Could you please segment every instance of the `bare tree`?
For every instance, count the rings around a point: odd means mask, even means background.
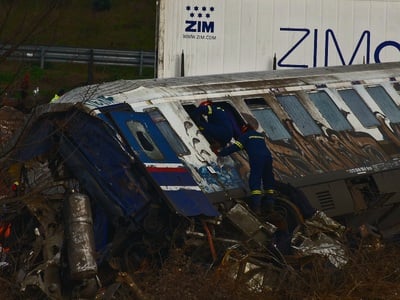
[[[29,97],[30,81],[29,70],[30,64],[25,61],[7,61],[11,54],[17,50],[19,46],[34,41],[37,36],[50,27],[56,22],[64,2],[63,0],[48,0],[34,1],[12,0],[0,0],[0,72],[5,79],[0,80],[0,149],[4,149],[9,141],[15,137],[22,128],[24,123],[24,114],[19,110],[25,107],[24,99]],[[0,196],[9,193],[12,181],[7,171],[3,167],[0,170]]]
[[[35,36],[40,35],[42,31],[52,26],[56,21],[64,1],[62,0],[50,0],[36,1],[27,5],[26,1],[16,0],[0,0],[0,68],[10,56],[14,52],[23,44],[28,43],[35,40]],[[30,79],[25,76],[26,62],[21,61],[13,63],[13,70],[9,76],[11,79],[7,82],[0,85],[0,98],[4,98],[6,94],[12,94],[18,85],[18,81],[25,79],[25,82],[20,82],[26,86],[20,86],[21,90],[28,87],[26,85]]]

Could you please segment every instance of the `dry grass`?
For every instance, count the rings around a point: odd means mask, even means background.
[[[211,271],[204,267],[194,264],[188,259],[181,255],[179,251],[174,253],[164,264],[159,272],[152,272],[136,277],[136,281],[150,298],[161,299],[230,299],[234,300],[257,299],[280,299],[329,300],[346,299],[350,300],[361,299],[400,299],[400,262],[399,257],[400,249],[398,244],[391,244],[378,249],[361,246],[352,253],[348,264],[343,269],[338,269],[329,264],[326,260],[317,257],[310,260],[301,267],[291,272],[282,271],[281,285],[275,290],[265,290],[260,292],[249,291],[245,283],[233,279],[222,269]]]
[[[226,268],[210,268],[196,264],[178,250],[173,251],[171,255],[163,264],[161,268],[149,268],[140,273],[132,274],[132,279],[141,290],[145,299],[199,299],[220,299],[243,300],[251,299],[300,300],[335,300],[386,299],[390,300],[400,299],[400,262],[399,258],[400,248],[398,244],[390,244],[377,249],[361,246],[353,251],[348,264],[343,269],[338,269],[328,264],[326,260],[316,257],[308,260],[300,268],[296,267],[293,271],[281,270],[281,283],[277,288],[258,291],[249,290],[247,284],[232,278]],[[27,299],[27,295],[21,296],[17,290],[17,286],[5,276],[0,278],[0,299]],[[131,290],[127,288],[119,293],[116,299],[121,300],[135,299]],[[39,296],[32,295],[29,299],[44,299]]]

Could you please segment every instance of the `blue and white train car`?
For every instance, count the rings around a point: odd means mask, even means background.
[[[252,245],[270,250],[271,234],[280,226],[253,214],[245,204],[249,194],[247,183],[249,168],[245,153],[237,153],[223,159],[216,156],[194,120],[193,111],[201,101],[212,100],[233,116],[239,126],[248,123],[264,134],[266,142],[272,153],[279,200],[277,209],[292,231],[304,222],[302,211],[310,203],[319,212],[349,228],[356,229],[368,223],[380,237],[394,239],[398,234],[398,220],[400,196],[400,63],[379,64],[292,70],[286,70],[143,80],[123,80],[80,87],[66,93],[57,102],[38,107],[32,114],[12,151],[13,160],[24,164],[21,180],[25,193],[33,192],[47,203],[46,215],[31,202],[28,206],[50,236],[59,233],[54,227],[58,216],[53,199],[58,195],[69,198],[69,215],[65,226],[72,237],[86,234],[91,227],[94,237],[83,240],[68,238],[72,253],[69,262],[75,279],[92,278],[101,262],[93,263],[93,251],[104,260],[108,257],[130,257],[130,267],[139,265],[145,256],[157,256],[173,244],[200,245],[190,242],[193,237],[205,240],[211,260],[215,262],[224,251],[216,250],[214,243]],[[51,185],[35,185],[36,173],[49,170]],[[47,239],[47,249],[62,249],[63,238]],[[85,256],[90,263],[84,267],[73,258]],[[75,256],[77,249],[88,249]],[[86,247],[74,247],[82,242]],[[224,226],[227,219],[232,226]],[[54,193],[57,182],[59,190]]]
[[[256,72],[195,77],[130,81],[124,80],[79,88],[68,93],[60,99],[60,103],[79,105],[114,128],[130,145],[164,193],[176,195],[184,190],[188,193],[200,192],[215,203],[227,199],[247,196],[246,182],[247,166],[243,156],[237,155],[231,159],[219,160],[210,149],[209,144],[191,117],[192,110],[203,100],[212,100],[235,115],[238,124],[251,123],[260,131],[265,133],[267,143],[273,154],[276,178],[302,190],[314,206],[333,217],[344,217],[348,215],[372,213],[374,222],[378,219],[376,213],[386,214],[400,199],[399,187],[396,179],[399,173],[400,120],[399,63],[279,71]],[[189,203],[196,200],[183,200],[176,196],[176,209],[186,215],[206,214],[214,215],[213,209]],[[177,182],[164,182],[161,175],[170,172],[167,178],[171,180],[172,175],[184,174],[191,178],[191,183]]]

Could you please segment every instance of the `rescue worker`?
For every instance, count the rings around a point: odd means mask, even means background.
[[[243,133],[243,134],[231,145],[224,148],[215,154],[219,156],[226,156],[244,149],[248,155],[250,168],[249,185],[251,195],[250,202],[250,208],[257,214],[261,214],[261,206],[268,211],[272,211],[275,200],[274,199],[274,188],[275,182],[272,163],[272,155],[266,144],[264,135],[258,132],[248,124],[241,128]],[[263,185],[264,193],[261,189],[261,185]],[[260,202],[262,198],[264,203]]]
[[[228,144],[234,136],[234,131],[231,119],[221,106],[216,105],[209,100],[207,100],[200,103],[195,112],[196,114],[196,120],[199,128],[210,142],[213,149],[221,148]],[[206,116],[207,120],[203,117]]]
[[[11,223],[7,222],[0,221],[0,267],[4,267],[4,266],[9,264],[5,262],[6,258],[6,257],[5,253],[9,252],[10,248],[6,247],[7,241],[11,234],[11,231],[12,227]]]
[[[53,103],[57,101],[65,92],[63,89],[60,89],[54,96],[51,100],[50,103]]]
[[[28,94],[28,92],[30,84],[30,74],[28,73],[26,73],[21,83],[21,100],[23,100],[27,98]]]

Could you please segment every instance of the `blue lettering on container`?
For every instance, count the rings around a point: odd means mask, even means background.
[[[317,66],[318,45],[318,29],[312,30],[308,28],[280,28],[281,31],[300,32],[302,33],[300,37],[278,61],[277,64],[280,67],[302,68],[315,67]],[[363,31],[350,58],[348,62],[346,63],[342,50],[334,32],[332,29],[325,30],[324,51],[324,66],[328,66],[330,54],[331,56],[333,52],[332,47],[339,57],[340,61],[343,65],[352,65],[357,54],[362,51],[362,45],[365,44],[365,54],[363,57],[365,63],[370,63],[371,57],[371,33],[368,29]],[[313,34],[313,41],[312,64],[311,66],[306,64],[294,64],[286,63],[287,60],[310,36],[311,38]],[[396,41],[384,41],[378,45],[374,52],[374,56],[373,58],[375,63],[380,63],[381,61],[380,54],[383,49],[387,47],[393,47],[399,50],[400,54],[400,43]]]
[[[380,63],[381,61],[380,56],[379,58],[380,53],[384,48],[389,46],[397,48],[400,53],[400,43],[395,41],[385,41],[378,45],[374,53],[374,59],[376,63]]]
[[[185,23],[186,25],[185,32],[200,32],[205,33],[203,32],[212,33],[214,32],[214,22],[212,21],[210,22],[202,21],[186,20]]]
[[[210,21],[211,15],[215,10],[214,6],[209,7],[203,6],[202,7],[196,6],[192,6],[187,5],[185,8],[188,13],[188,19],[185,20],[185,32],[211,33],[214,33],[215,27],[214,21]]]

